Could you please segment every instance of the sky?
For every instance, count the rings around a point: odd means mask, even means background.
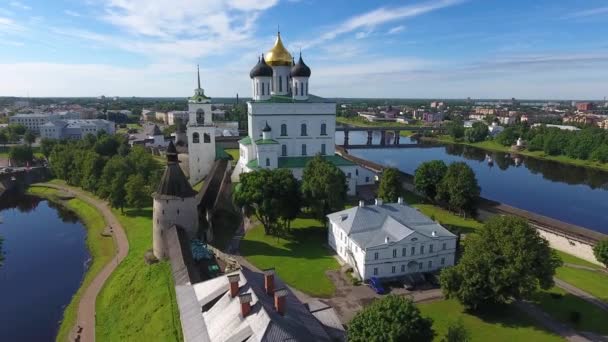
[[[311,70],[310,93],[326,97],[422,98],[436,99],[467,98],[570,99],[601,99],[608,95],[608,0],[412,0],[390,1],[366,0],[78,0],[0,0],[0,96],[113,96],[188,97],[196,86],[196,65],[200,63],[202,86],[210,97],[251,96],[249,70],[258,62],[256,57],[273,47],[278,28],[287,48],[297,57],[299,50]]]

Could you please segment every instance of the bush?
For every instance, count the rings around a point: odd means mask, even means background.
[[[577,325],[580,323],[581,317],[581,313],[578,311],[571,311],[569,314],[569,321],[575,325]]]

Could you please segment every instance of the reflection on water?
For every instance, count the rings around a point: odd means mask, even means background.
[[[5,263],[0,270],[0,335],[2,341],[54,341],[64,308],[78,288],[83,277],[89,255],[85,245],[86,231],[75,215],[61,207],[36,197],[11,193],[0,197],[0,215],[2,219],[0,226],[0,234],[4,239]]]
[[[608,234],[608,172],[569,165],[501,152],[490,152],[477,148],[461,145],[447,145],[443,147],[395,149],[351,149],[350,154],[382,164],[397,167],[403,171],[412,174],[422,162],[439,159],[446,162],[463,161],[474,169],[484,197],[560,220],[603,232]],[[336,143],[343,143],[336,137]],[[350,132],[351,140],[354,132]]]

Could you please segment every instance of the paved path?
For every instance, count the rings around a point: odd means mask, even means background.
[[[608,303],[607,303],[592,295],[587,292],[580,289],[564,281],[554,277],[555,285],[563,289],[569,293],[582,299],[603,309],[608,311]]]
[[[117,248],[117,253],[114,257],[97,275],[85,290],[78,304],[77,319],[74,327],[72,328],[69,339],[71,341],[77,341],[90,342],[95,341],[95,307],[96,299],[105,282],[123,259],[128,255],[129,245],[128,240],[123,228],[118,220],[114,215],[106,202],[92,197],[85,192],[77,188],[49,183],[44,183],[40,185],[60,190],[73,195],[93,206],[101,212],[107,225],[112,226],[115,244]]]
[[[590,341],[590,340],[566,325],[558,322],[545,312],[533,304],[526,301],[518,301],[514,303],[519,309],[527,313],[532,318],[548,329],[560,335],[569,341],[574,342]]]
[[[567,266],[573,268],[582,269],[597,272],[608,273],[608,270],[597,267],[593,267],[581,265],[569,263],[564,263],[564,266]]]

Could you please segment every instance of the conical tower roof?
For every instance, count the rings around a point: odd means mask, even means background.
[[[162,176],[154,196],[156,198],[160,196],[167,196],[183,198],[193,197],[196,195],[196,191],[190,185],[179,164],[177,151],[172,141],[171,141],[166,151],[167,161],[167,166]]]

